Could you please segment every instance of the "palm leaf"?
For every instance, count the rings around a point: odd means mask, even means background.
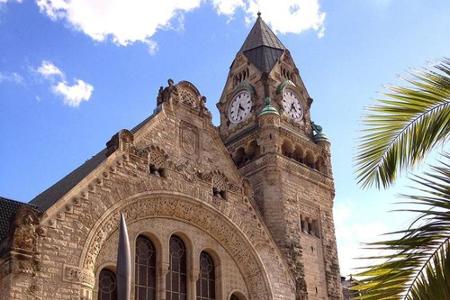
[[[369,112],[364,121],[366,128],[363,135],[360,139],[360,144],[356,158],[357,180],[364,188],[375,184],[377,188],[386,187],[393,183],[402,170],[410,168],[423,159],[426,154],[440,142],[445,142],[449,136],[450,130],[450,59],[443,59],[442,62],[430,69],[426,69],[414,75],[408,81],[409,87],[392,87],[384,94],[387,98],[379,100],[377,105],[369,108]]]
[[[420,195],[404,195],[409,206],[412,202],[420,208],[406,209],[402,211],[415,212],[419,214],[410,227],[406,230],[390,233],[402,237],[368,244],[368,248],[383,253],[367,258],[372,259],[383,260],[383,262],[365,269],[355,276],[360,277],[360,281],[354,288],[360,295],[357,299],[377,300],[384,299],[431,300],[450,299],[450,155],[446,153],[443,158],[449,162],[442,161],[440,167],[432,167],[430,172],[425,173],[425,176],[415,178]]]

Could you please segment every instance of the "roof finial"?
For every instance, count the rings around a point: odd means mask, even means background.
[[[261,12],[259,10],[257,13],[258,18],[262,17],[261,16]]]

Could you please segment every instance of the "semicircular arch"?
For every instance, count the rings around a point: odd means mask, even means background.
[[[143,219],[161,217],[174,219],[188,223],[203,230],[219,242],[235,261],[246,281],[250,294],[256,299],[273,299],[272,287],[268,272],[258,252],[264,244],[269,245],[256,237],[254,241],[250,241],[237,225],[219,211],[199,200],[189,196],[179,193],[160,191],[153,191],[138,194],[118,202],[108,209],[97,221],[87,238],[79,262],[79,267],[90,271],[94,268],[97,257],[103,244],[109,236],[118,230],[120,212],[125,214],[128,225]],[[264,249],[265,254],[273,251],[270,249]],[[272,258],[277,261],[277,257]]]

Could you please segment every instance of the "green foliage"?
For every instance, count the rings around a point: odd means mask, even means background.
[[[448,139],[450,131],[450,59],[443,59],[441,63],[430,69],[425,70],[414,75],[408,81],[410,87],[391,87],[385,95],[385,99],[379,100],[379,104],[369,108],[369,113],[365,119],[366,128],[360,144],[356,159],[357,175],[358,182],[364,187],[368,187],[374,185],[378,188],[382,187],[386,188],[393,183],[402,170],[409,169],[423,159],[425,155],[439,143],[443,143]]]
[[[368,244],[368,248],[383,253],[369,259],[380,259],[384,262],[368,268],[355,276],[359,276],[359,283],[353,288],[362,295],[356,299],[377,299],[436,300],[450,300],[450,163],[450,155],[446,154],[444,158],[448,161],[439,166],[434,167],[422,177],[416,177],[415,181],[418,185],[417,192],[421,194],[404,196],[407,200],[406,205],[414,204],[414,209],[401,210],[419,213],[418,217],[408,229],[390,234],[402,237],[379,242]]]
[[[439,166],[435,166],[423,176],[415,177],[417,195],[405,195],[407,205],[412,208],[400,210],[419,214],[408,229],[387,234],[391,239],[368,244],[368,249],[376,251],[377,255],[368,258],[376,261],[373,266],[364,269],[358,276],[360,281],[353,289],[358,292],[358,299],[450,300],[450,154],[445,153]],[[441,63],[414,75],[408,81],[409,87],[392,87],[384,94],[386,98],[379,101],[378,105],[371,107],[365,121],[367,127],[361,141],[356,161],[358,182],[365,188],[374,185],[378,188],[388,188],[401,172],[410,169],[424,158],[438,144],[446,145],[450,131],[450,59],[443,59]]]

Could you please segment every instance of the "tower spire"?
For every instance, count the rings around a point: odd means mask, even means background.
[[[261,12],[258,12],[256,21],[238,53],[243,53],[248,58],[251,63],[257,67],[260,71],[269,73],[272,69],[275,63],[286,49],[286,48],[274,33],[264,21],[261,16]]]

